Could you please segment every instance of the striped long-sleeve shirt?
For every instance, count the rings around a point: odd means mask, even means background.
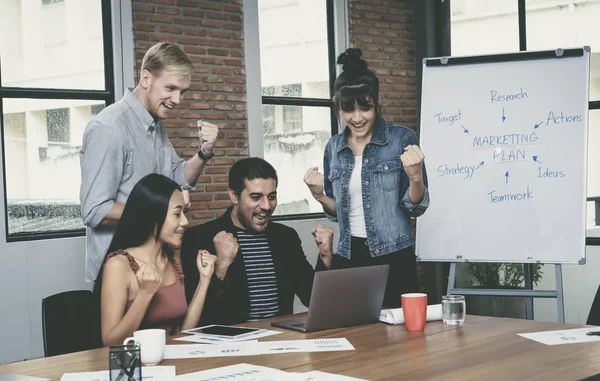
[[[269,246],[266,235],[262,233],[250,233],[246,231],[240,230],[237,233],[237,239],[240,246],[247,274],[250,306],[248,320],[259,320],[276,316],[279,311],[279,299],[275,271]]]

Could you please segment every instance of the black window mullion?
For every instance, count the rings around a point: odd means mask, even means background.
[[[334,21],[334,7],[333,0],[327,0],[326,3],[327,30],[328,52],[329,80],[330,96],[332,97],[334,93],[334,85],[337,73],[336,68],[335,34]],[[337,117],[333,105],[333,103],[330,99],[331,115],[331,135],[333,136],[338,133],[337,126]]]
[[[86,100],[103,100],[107,102],[107,104],[114,103],[114,93],[109,91],[99,90],[60,89],[46,88],[30,88],[8,87],[0,87],[0,97],[5,98],[11,98],[50,99]]]
[[[115,102],[115,87],[114,68],[113,63],[114,59],[113,54],[112,25],[112,19],[111,0],[102,0],[102,24],[103,42],[104,64],[105,91],[109,93],[106,103],[108,105]]]
[[[289,97],[273,96],[262,96],[262,104],[275,105],[302,106],[332,107],[332,101],[328,99],[314,98]]]
[[[526,7],[525,0],[518,0],[518,12],[519,34],[519,51],[526,51],[527,49],[526,21]]]

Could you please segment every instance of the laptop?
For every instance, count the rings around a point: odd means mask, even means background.
[[[313,286],[307,318],[273,322],[272,326],[304,332],[310,332],[334,328],[353,326],[378,322],[385,292],[389,269],[389,265],[382,265],[316,272],[314,277]]]

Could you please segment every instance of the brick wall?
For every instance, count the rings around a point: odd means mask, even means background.
[[[195,155],[198,145],[196,120],[200,118],[218,125],[220,132],[215,155],[198,180],[196,191],[192,193],[192,209],[188,215],[191,225],[218,217],[230,204],[227,189],[227,176],[230,166],[239,158],[248,156],[245,72],[242,11],[242,0],[133,0],[133,14],[136,66],[135,76],[137,80],[142,59],[147,49],[159,41],[171,41],[180,44],[193,61],[195,69],[190,90],[186,95],[185,100],[165,123],[169,137],[175,149],[183,160]]]
[[[248,156],[245,74],[242,0],[132,0],[133,8],[136,67],[136,78],[145,51],[158,41],[171,41],[179,43],[194,62],[196,72],[193,77],[191,88],[184,102],[165,123],[172,143],[181,158],[186,159],[194,155],[198,145],[195,121],[200,118],[217,124],[221,129],[214,158],[199,179],[197,191],[192,194],[192,209],[188,216],[193,224],[212,219],[221,214],[230,204],[227,192],[227,176],[229,168],[237,159]],[[412,128],[417,128],[415,43],[412,0],[349,0],[349,33],[351,46],[361,48],[369,66],[379,78],[381,86],[382,110],[385,118]]]
[[[416,66],[413,0],[348,0],[349,38],[351,47],[360,48],[363,52],[363,57],[367,62],[370,68],[378,77],[380,81],[380,94],[382,101],[382,113],[384,118],[404,125],[413,129],[417,129],[417,105]]]

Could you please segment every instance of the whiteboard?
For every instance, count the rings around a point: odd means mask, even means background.
[[[416,253],[420,261],[548,263],[585,263],[586,183],[589,81],[589,48],[470,57],[453,57],[423,60],[420,144],[424,153],[431,202],[425,214],[417,219]]]

